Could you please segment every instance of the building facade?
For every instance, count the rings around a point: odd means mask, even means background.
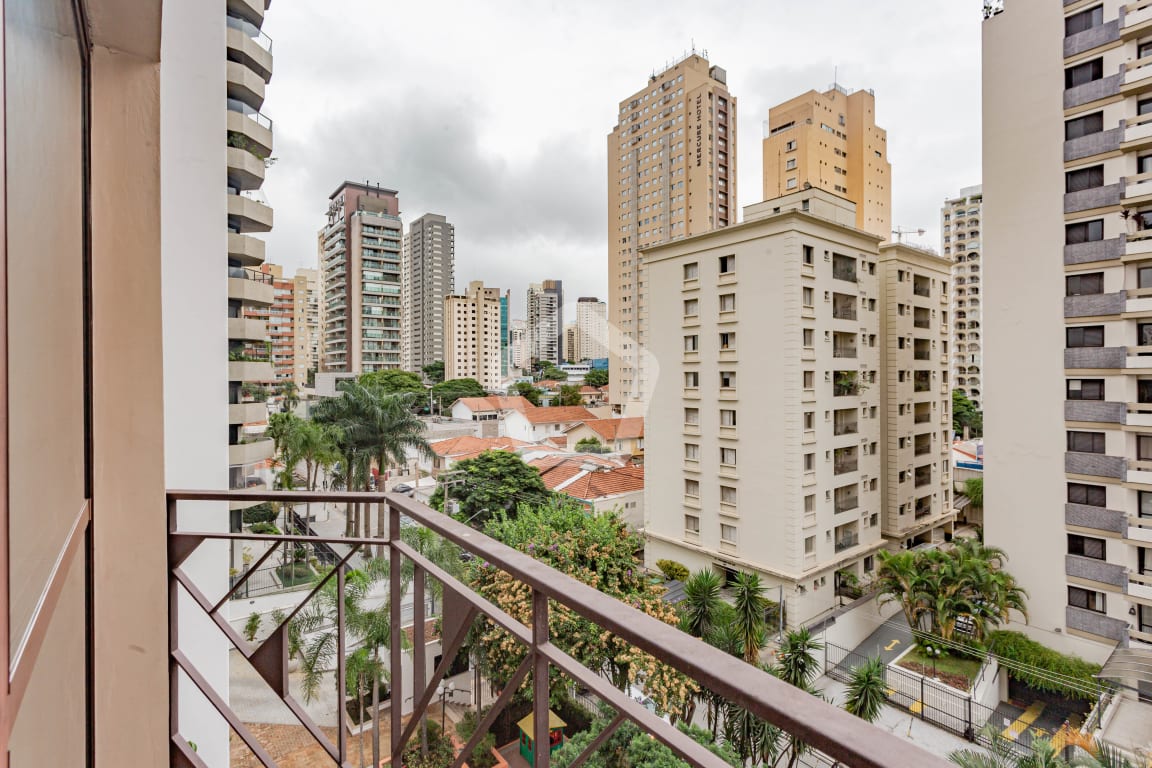
[[[982,204],[982,187],[978,185],[961,189],[959,196],[946,200],[941,211],[941,253],[952,262],[953,297],[951,310],[955,323],[952,339],[952,371],[954,388],[962,392],[980,409],[982,393],[982,282],[981,242],[980,235]]]
[[[588,360],[608,358],[607,340],[608,336],[607,313],[607,304],[594,297],[580,297],[576,304],[577,348],[568,357],[577,362]]]
[[[1152,101],[1152,70],[1146,64],[1152,8],[1108,2],[1094,5],[1022,1],[1009,3],[983,23],[983,189],[991,203],[982,216],[982,240],[993,258],[985,265],[983,403],[986,445],[995,446],[995,458],[985,464],[985,540],[1007,551],[1009,566],[1029,595],[1029,623],[1018,628],[1047,644],[1100,662],[1117,646],[1152,649],[1152,392],[1152,291],[1152,217],[1145,155],[1152,146],[1152,124],[1144,114]]]
[[[528,343],[527,324],[525,320],[511,320],[508,334],[509,352],[509,360],[512,369],[509,373],[522,370],[529,364],[530,358]]]
[[[737,103],[726,87],[726,72],[693,50],[658,74],[654,74],[643,88],[618,103],[618,121],[608,136],[608,260],[610,320],[610,401],[620,410],[643,411],[654,383],[648,379],[651,357],[648,348],[645,302],[649,296],[639,249],[736,223],[736,147]]]
[[[522,361],[524,367],[531,367],[532,363],[548,361],[557,364],[563,361],[563,344],[562,305],[563,299],[561,281],[546,280],[542,283],[530,284],[527,293],[526,341],[528,349],[528,359]]]
[[[321,326],[321,308],[318,271],[313,269],[298,268],[293,279],[293,303],[292,310],[294,335],[293,344],[292,379],[300,389],[309,385],[309,372],[316,373],[319,365],[319,330]]]
[[[510,307],[511,301],[510,290],[506,290],[500,298],[500,346],[501,354],[500,375],[503,381],[511,374],[511,343],[510,320]]]
[[[443,313],[445,379],[473,378],[488,390],[495,390],[504,383],[501,368],[502,351],[501,332],[502,297],[499,288],[485,288],[482,281],[472,281],[464,295],[445,296]]]
[[[319,257],[323,296],[323,335],[321,339],[322,371],[360,373],[401,368],[401,252],[402,229],[397,191],[346,180],[330,197],[326,225],[319,234]]]
[[[891,237],[891,168],[887,158],[886,131],[875,125],[875,97],[871,90],[850,91],[834,83],[828,90],[822,93],[812,90],[771,108],[764,129],[763,150],[763,198],[767,200],[810,187],[825,190],[856,203],[856,227],[887,240]]]
[[[404,237],[401,261],[402,287],[402,357],[404,370],[419,372],[425,365],[445,360],[444,301],[454,290],[454,227],[443,215],[428,213],[411,222]]]

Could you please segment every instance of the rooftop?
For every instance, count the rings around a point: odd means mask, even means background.
[[[610,441],[621,439],[629,439],[642,438],[644,434],[644,417],[624,417],[623,418],[601,419],[585,422],[584,425],[596,432],[603,440]]]

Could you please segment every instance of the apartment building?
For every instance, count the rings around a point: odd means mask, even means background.
[[[275,384],[292,379],[293,372],[294,322],[294,283],[292,279],[283,277],[283,266],[266,263],[260,266],[260,271],[269,278],[273,289],[273,304],[245,308],[244,313],[245,318],[263,323],[266,331],[266,336],[263,344],[273,368],[273,378],[270,383]]]
[[[1152,169],[1152,26],[1152,7],[1114,2],[1057,4],[1025,0],[1009,3],[983,23],[983,188],[990,205],[981,218],[984,244],[993,256],[985,266],[983,402],[987,445],[996,445],[996,457],[985,468],[985,500],[989,510],[984,537],[1008,553],[1012,570],[1029,593],[1029,623],[1019,628],[1048,644],[1102,662],[1117,646],[1152,650],[1152,406],[1152,238],[1152,187],[1145,178]]]
[[[444,358],[446,379],[473,378],[488,390],[495,390],[503,384],[501,329],[501,319],[503,304],[500,289],[485,287],[482,281],[472,281],[464,295],[445,296],[443,326],[445,339]]]
[[[981,216],[983,195],[981,185],[961,189],[958,196],[945,201],[941,214],[941,253],[952,262],[952,283],[954,288],[951,310],[955,322],[952,340],[952,371],[954,388],[965,394],[977,407],[981,409],[982,387],[982,330]]]
[[[563,303],[562,280],[546,280],[541,283],[530,284],[527,293],[526,341],[528,348],[528,359],[522,361],[525,367],[530,367],[534,362],[546,361],[558,364],[564,361],[564,337],[562,307]]]
[[[319,233],[319,257],[323,296],[322,371],[360,373],[401,368],[401,250],[402,232],[397,191],[367,184],[345,181],[330,195],[326,226]]]
[[[511,359],[511,345],[510,316],[511,294],[510,290],[506,290],[500,298],[500,373],[502,380],[510,376],[512,364]]]
[[[836,605],[837,573],[864,577],[876,570],[875,553],[886,545],[882,537],[883,407],[881,321],[884,309],[878,272],[880,237],[857,229],[855,207],[841,196],[813,189],[746,207],[741,224],[646,249],[643,254],[650,287],[651,349],[661,366],[646,420],[646,463],[651,474],[646,493],[646,559],[675,558],[689,567],[758,572],[772,591],[781,585],[790,624],[805,623]]]
[[[317,372],[319,363],[319,330],[321,326],[321,308],[318,271],[314,269],[298,268],[293,279],[293,303],[292,310],[294,335],[292,357],[292,379],[300,389],[308,384],[309,372]]]
[[[454,292],[454,227],[443,215],[428,213],[411,222],[404,237],[401,255],[402,317],[402,357],[404,370],[419,372],[425,365],[445,360],[444,302],[446,297]]]
[[[878,265],[882,311],[880,318],[880,347],[881,444],[883,462],[881,531],[892,547],[908,549],[924,544],[940,544],[951,539],[956,515],[952,502],[951,454],[950,311],[950,261],[924,249],[888,242],[880,246]]]
[[[525,320],[512,320],[510,326],[508,334],[509,352],[509,361],[512,369],[516,371],[522,370],[530,364],[530,352],[528,346],[527,324]]]
[[[577,347],[568,357],[576,362],[607,358],[608,354],[607,340],[608,336],[607,313],[607,304],[594,297],[580,297],[576,304]]]
[[[647,330],[646,300],[650,294],[639,251],[643,248],[736,223],[737,99],[727,91],[726,72],[693,49],[659,73],[653,73],[644,87],[618,103],[618,121],[608,136],[608,260],[610,320],[610,400],[617,409],[641,416],[655,382]]]
[[[564,329],[564,348],[565,352],[564,357],[566,361],[575,361],[579,359],[575,356],[578,354],[580,345],[578,328],[576,321],[567,323]]]
[[[812,90],[771,108],[764,128],[763,151],[763,197],[767,200],[807,188],[823,189],[856,203],[856,227],[887,240],[891,237],[891,172],[886,143],[886,131],[875,124],[875,94],[870,90],[848,90],[836,83],[823,93]]]

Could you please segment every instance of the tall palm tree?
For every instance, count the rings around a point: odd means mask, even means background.
[[[680,605],[681,619],[681,629],[695,637],[703,638],[715,627],[720,617],[723,603],[721,596],[722,578],[712,569],[702,569],[689,576],[684,583],[685,599]]]
[[[1064,759],[1050,741],[1045,739],[1033,739],[1030,753],[1021,755],[1013,747],[1012,742],[1006,739],[994,728],[985,728],[984,733],[989,742],[986,753],[968,749],[954,751],[948,755],[949,760],[962,768],[1137,768],[1119,750],[1107,744],[1096,743],[1084,754],[1074,758],[1070,761]]]
[[[766,640],[765,614],[768,602],[764,595],[765,591],[758,574],[741,572],[735,577],[733,589],[735,614],[735,621],[742,643],[744,661],[758,666],[760,650]]]
[[[901,607],[905,620],[912,629],[920,629],[920,618],[926,611],[923,598],[925,579],[930,576],[922,567],[916,552],[909,551],[891,552],[883,550],[877,553],[880,564],[877,576],[877,584],[879,591],[879,605],[897,602]]]
[[[853,669],[847,690],[847,697],[844,707],[846,711],[870,723],[874,722],[878,718],[887,699],[886,665],[880,657],[873,657]]]
[[[814,654],[824,648],[823,644],[813,638],[808,628],[800,628],[786,634],[777,653],[776,675],[796,688],[807,689],[819,674],[821,664]]]

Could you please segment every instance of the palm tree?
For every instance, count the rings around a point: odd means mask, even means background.
[[[315,491],[321,469],[329,467],[337,461],[339,455],[331,428],[327,425],[308,420],[304,420],[294,435],[294,453],[298,463],[303,462],[305,468],[304,483],[308,490]],[[310,510],[311,502],[306,502],[305,524],[310,525],[311,519]]]
[[[282,399],[282,412],[293,413],[300,400],[297,386],[294,381],[287,380],[282,382],[279,388]]]
[[[995,728],[986,728],[982,734],[989,740],[988,753],[971,750],[957,750],[948,755],[949,760],[962,768],[1136,768],[1118,749],[1106,744],[1096,743],[1083,755],[1074,758],[1070,761],[1064,759],[1050,741],[1045,739],[1034,739],[1031,743],[1031,754],[1021,755],[1013,747],[1012,742],[1005,738]]]
[[[844,707],[848,712],[870,723],[875,722],[887,700],[886,664],[878,656],[867,660],[853,670],[847,691],[847,697]]]
[[[814,653],[824,648],[823,644],[813,638],[808,628],[801,628],[786,634],[778,652],[775,667],[777,676],[797,688],[807,689],[819,674],[820,664]]]
[[[758,665],[760,650],[765,641],[765,614],[767,607],[767,600],[764,596],[765,590],[757,573],[741,573],[736,575],[733,590],[734,595],[735,621],[742,643],[744,660],[750,664]]]
[[[721,598],[722,579],[714,570],[702,569],[689,576],[684,583],[685,599],[680,605],[681,617],[681,629],[695,637],[703,638],[715,627],[720,615],[723,602]]]
[[[345,685],[348,695],[354,696],[358,703],[358,721],[362,725],[365,718],[365,697],[369,685],[378,692],[380,683],[385,677],[385,671],[383,665],[376,659],[369,655],[367,649],[361,647],[347,658],[345,670],[346,681]],[[364,737],[365,729],[361,727],[359,740],[360,762],[361,767],[365,765]]]
[[[923,602],[924,582],[928,575],[922,568],[916,553],[909,551],[891,552],[883,550],[877,553],[880,563],[877,576],[877,584],[879,591],[879,606],[894,602],[900,603],[905,620],[912,629],[919,629],[920,619],[926,609]]]

